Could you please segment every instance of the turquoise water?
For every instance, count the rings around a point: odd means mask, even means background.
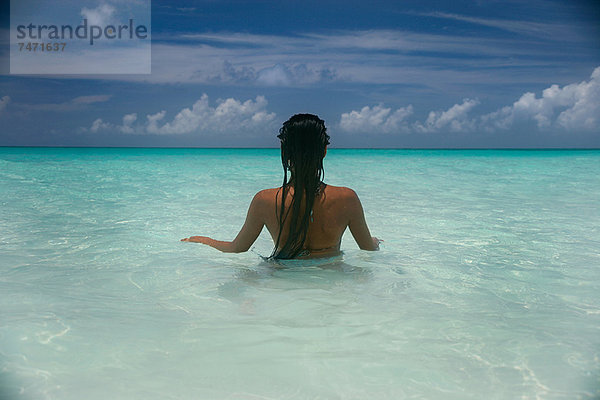
[[[380,252],[361,252],[347,232],[342,243],[344,261],[326,265],[273,268],[258,256],[270,253],[272,243],[265,229],[250,253],[224,254],[200,244],[178,242],[191,234],[232,240],[241,226],[252,195],[262,188],[278,186],[282,178],[278,150],[0,148],[0,399],[564,399],[598,399],[600,393],[600,151],[490,151],[330,150],[325,160],[326,183],[353,187],[361,198],[372,234],[386,240]]]

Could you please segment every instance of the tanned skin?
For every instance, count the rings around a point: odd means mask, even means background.
[[[348,227],[360,249],[372,251],[379,250],[380,239],[372,237],[366,222],[362,205],[356,193],[351,188],[326,185],[315,199],[312,217],[304,247],[310,253],[309,258],[339,256],[342,235]],[[255,241],[265,225],[276,243],[279,230],[279,223],[276,211],[280,206],[282,188],[273,188],[260,191],[254,197],[251,203],[243,226],[233,241],[220,241],[204,236],[191,236],[180,241],[203,243],[223,252],[238,253],[247,251]],[[289,229],[289,221],[286,221],[279,243],[285,243]],[[291,202],[291,197],[294,192],[291,186],[286,196],[286,210]]]

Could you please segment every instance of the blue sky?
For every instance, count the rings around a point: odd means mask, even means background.
[[[10,21],[8,2],[3,2],[1,13],[0,145],[260,147],[277,147],[275,135],[282,122],[297,112],[317,113],[328,125],[333,147],[451,148],[490,147],[600,147],[600,7],[593,1],[291,1],[152,1],[152,74],[9,75],[8,58]],[[56,1],[52,4],[70,8],[75,16],[115,17],[140,0]],[[99,57],[96,67],[109,69]]]

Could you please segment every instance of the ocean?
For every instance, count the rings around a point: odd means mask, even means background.
[[[231,241],[242,226],[251,197],[261,189],[279,186],[283,178],[279,149],[19,148],[0,148],[0,399],[596,399],[600,398],[600,150],[329,150],[325,160],[325,183],[353,188],[360,197],[372,235],[385,240],[379,252],[360,251],[347,231],[342,242],[343,260],[331,264],[277,267],[260,259],[272,251],[272,242],[265,228],[250,252],[229,255],[200,244],[179,242],[190,235],[205,235]]]

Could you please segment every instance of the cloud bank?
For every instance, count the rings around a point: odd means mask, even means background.
[[[373,107],[365,106],[359,111],[352,111],[341,115],[340,125],[341,129],[350,132],[363,132],[368,131],[382,133],[405,132],[409,130],[406,120],[413,112],[412,104],[398,109],[393,112],[391,108],[384,108],[381,104]]]
[[[217,105],[213,107],[209,103],[208,95],[204,94],[190,107],[184,108],[175,115],[171,121],[165,121],[167,110],[162,110],[156,113],[146,115],[145,121],[139,123],[137,113],[124,114],[121,124],[114,124],[104,121],[100,118],[96,119],[89,128],[82,128],[82,130],[94,133],[105,130],[110,130],[128,134],[154,134],[158,135],[202,133],[214,134],[219,133],[229,133],[234,134],[259,132],[264,129],[272,129],[270,125],[275,117],[275,113],[268,112],[266,108],[268,103],[264,96],[258,96],[253,100],[242,101],[232,98],[217,101]]]
[[[398,109],[392,114],[391,109],[378,105],[373,107],[365,106],[359,111],[352,111],[342,114],[339,123],[340,130],[352,133],[396,133],[467,132],[481,131],[490,132],[506,130],[521,126],[528,126],[532,125],[541,131],[560,130],[583,132],[591,132],[600,131],[600,66],[593,71],[589,80],[564,86],[552,85],[544,90],[538,98],[534,92],[527,92],[511,105],[505,106],[493,112],[477,116],[471,116],[472,111],[480,102],[475,99],[465,99],[459,104],[455,104],[446,110],[430,111],[425,121],[408,122],[408,118],[413,112],[412,105]]]
[[[469,111],[479,104],[479,101],[470,99],[464,99],[462,103],[454,105],[445,111],[431,111],[424,123],[416,122],[413,126],[416,131],[423,132],[433,132],[441,130],[448,130],[452,132],[458,132],[466,130],[472,130],[475,125],[474,121],[468,119],[468,115]]]
[[[552,85],[543,91],[539,99],[533,92],[527,92],[511,105],[489,114],[480,117],[480,126],[485,129],[508,129],[518,123],[534,122],[539,129],[561,129],[579,131],[592,131],[600,129],[600,67],[597,67],[593,72],[589,81],[585,81],[568,85],[561,88],[557,85]]]
[[[411,120],[414,114],[414,106],[409,105],[395,109],[383,105],[367,106],[341,114],[337,127],[344,132],[359,134],[385,134],[487,132],[496,132],[532,126],[540,131],[600,132],[600,66],[593,71],[589,80],[564,86],[552,85],[542,91],[539,97],[533,92],[526,92],[514,103],[487,114],[473,115],[481,101],[467,98],[445,110],[430,110],[424,120]],[[205,133],[256,133],[274,129],[275,114],[267,109],[268,102],[264,96],[258,96],[253,100],[242,101],[232,98],[217,101],[215,106],[210,106],[208,95],[204,94],[191,106],[182,109],[169,121],[165,110],[146,115],[145,119],[139,119],[137,113],[130,113],[123,116],[120,124],[113,124],[98,118],[88,127],[81,130],[95,133],[106,129],[127,134],[152,134],[159,135]],[[68,104],[84,104],[106,101],[109,97],[99,95],[78,97]],[[275,70],[269,79],[276,81],[284,78]],[[10,98],[6,96],[0,100],[0,111],[5,107]]]

